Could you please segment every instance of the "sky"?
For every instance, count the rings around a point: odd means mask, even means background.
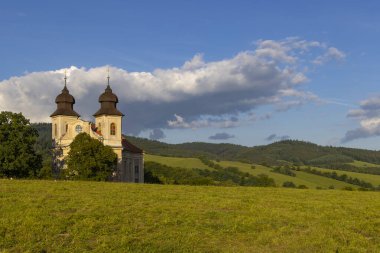
[[[291,1],[211,1],[140,1],[95,1],[15,1],[0,2],[0,111],[21,112],[33,122],[50,122],[49,116],[55,109],[54,99],[62,90],[65,70],[68,77],[68,88],[77,101],[73,108],[86,120],[94,120],[92,116],[99,107],[97,99],[106,87],[107,68],[109,69],[111,87],[119,99],[118,107],[125,115],[123,122],[123,133],[173,143],[200,141],[216,143],[226,142],[250,146],[262,145],[286,139],[304,140],[323,145],[343,146],[379,150],[380,132],[380,26],[380,1]]]

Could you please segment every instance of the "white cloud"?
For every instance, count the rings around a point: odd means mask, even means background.
[[[301,40],[297,38],[289,38],[281,41],[267,40],[258,41],[254,50],[241,52],[231,58],[208,62],[204,60],[202,55],[198,54],[181,66],[168,69],[157,69],[151,72],[132,72],[116,67],[110,67],[112,88],[119,98],[119,107],[126,115],[126,128],[128,133],[138,133],[143,130],[161,128],[233,127],[239,124],[235,121],[229,121],[228,117],[251,111],[261,105],[270,105],[279,106],[288,104],[293,106],[283,106],[284,110],[294,106],[301,105],[309,101],[315,101],[316,96],[309,92],[301,90],[300,86],[309,81],[306,75],[307,64],[303,60],[304,53],[327,55],[334,58],[340,57],[338,51],[331,50],[324,43]],[[28,73],[22,76],[14,77],[0,82],[0,110],[9,110],[23,113],[33,121],[50,121],[49,116],[55,109],[54,99],[59,93],[63,86],[63,77],[65,69],[51,71]],[[74,66],[67,69],[69,78],[68,88],[76,100],[75,110],[85,118],[89,119],[99,106],[97,101],[98,97],[104,90],[106,83],[107,66],[91,68],[79,68]],[[178,117],[173,120],[175,114],[183,119],[182,123]]]
[[[334,60],[339,61],[345,59],[346,55],[345,53],[341,51],[334,47],[329,47],[325,53],[324,54],[317,57],[315,59],[313,62],[314,64],[321,65],[329,61]]]
[[[380,135],[380,95],[378,96],[367,99],[360,102],[360,109],[353,109],[348,112],[347,116],[350,118],[355,119],[359,121],[360,127],[354,129],[347,132],[342,140],[343,143],[357,139]]]

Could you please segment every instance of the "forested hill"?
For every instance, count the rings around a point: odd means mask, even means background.
[[[139,138],[129,136],[128,139],[136,145],[144,149],[147,153],[168,156],[174,156],[193,157],[205,155],[211,158],[225,160],[234,160],[246,162],[252,162],[256,163],[274,165],[290,163],[298,165],[311,165],[351,163],[355,160],[378,164],[380,168],[380,151],[376,151],[360,149],[347,148],[339,147],[321,146],[308,142],[293,140],[287,140],[273,143],[268,145],[251,147],[247,147],[239,145],[229,144],[215,144],[198,142],[178,144],[171,144]]]
[[[170,144],[137,137],[127,136],[128,140],[137,146],[145,150],[147,153],[152,154],[165,156],[192,157],[206,156],[211,159],[230,160],[271,165],[281,165],[281,164],[326,166],[331,168],[344,165],[349,170],[352,162],[357,161],[367,162],[380,165],[380,151],[376,151],[350,148],[321,146],[308,142],[292,140],[287,140],[273,143],[268,145],[251,147],[231,144],[217,144],[197,142],[178,144]],[[50,145],[50,124],[34,124],[39,131],[41,138],[39,142],[39,148],[45,148]]]

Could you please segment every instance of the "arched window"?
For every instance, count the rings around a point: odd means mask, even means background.
[[[110,135],[115,135],[116,133],[116,127],[115,123],[111,123],[110,128]]]
[[[68,130],[68,124],[66,124],[66,128],[65,131],[67,134]]]
[[[54,135],[57,136],[57,124],[54,124]]]

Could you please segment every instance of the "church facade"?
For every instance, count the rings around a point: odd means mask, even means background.
[[[113,93],[109,83],[109,76],[108,79],[108,84],[105,90],[99,97],[100,108],[94,113],[95,123],[87,121],[81,119],[79,114],[74,109],[75,100],[67,88],[65,76],[65,84],[61,93],[57,96],[55,101],[57,105],[56,110],[51,114],[53,155],[53,166],[56,173],[65,168],[65,159],[70,149],[70,145],[78,133],[87,133],[93,138],[97,139],[105,145],[110,146],[117,155],[118,159],[117,167],[114,172],[111,180],[116,181],[144,183],[144,154],[143,150],[135,146],[122,136],[122,119],[124,115],[117,109],[118,97]]]

